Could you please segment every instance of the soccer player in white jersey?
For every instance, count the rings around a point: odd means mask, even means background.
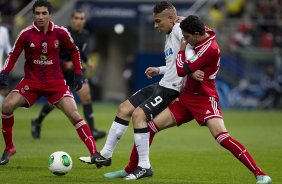
[[[176,70],[175,63],[177,51],[179,50],[180,41],[183,36],[180,28],[179,23],[175,23],[177,16],[175,7],[169,1],[163,1],[156,4],[154,8],[154,20],[155,22],[154,27],[159,30],[159,32],[166,35],[165,47],[164,52],[166,61],[166,66],[158,67],[150,67],[145,70],[146,77],[151,78],[158,74],[164,74],[163,78],[157,83],[148,86],[138,91],[120,105],[116,116],[109,131],[106,143],[100,152],[90,157],[80,157],[80,160],[89,164],[95,164],[98,166],[107,166],[111,165],[111,158],[114,150],[118,142],[126,131],[128,127],[130,119],[137,116],[141,118],[145,121],[150,121],[158,114],[164,110],[179,94],[182,84],[183,78],[178,76]],[[200,81],[203,77],[203,72],[199,71],[195,71],[191,76]],[[190,52],[190,56],[194,54],[192,47],[186,52]],[[149,134],[149,129],[145,129],[145,133]]]

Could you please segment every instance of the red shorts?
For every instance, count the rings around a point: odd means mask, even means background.
[[[222,115],[221,110],[218,104],[218,99],[211,97],[196,95],[188,95],[180,94],[180,96],[173,102],[168,106],[170,110],[176,121],[177,126],[179,126],[184,123],[188,122],[194,119],[198,122],[198,124],[202,126],[205,125],[207,120],[213,118],[221,118],[222,120]]]
[[[35,83],[28,79],[22,79],[18,85],[17,85],[13,91],[13,92],[17,92],[23,96],[27,102],[28,103],[23,106],[25,107],[29,107],[33,105],[41,96],[44,96],[48,101],[50,104],[54,105],[58,102],[64,97],[68,96],[73,98],[73,95],[69,88],[66,84],[64,80],[54,81],[55,82],[41,83]]]

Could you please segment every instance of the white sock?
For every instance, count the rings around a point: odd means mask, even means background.
[[[134,137],[137,150],[139,157],[139,161],[138,166],[140,166],[147,169],[151,167],[149,159],[149,139],[150,133],[148,132],[146,133],[134,133]]]
[[[128,126],[120,124],[115,121],[113,121],[112,125],[109,131],[106,142],[103,148],[100,152],[101,155],[106,158],[111,158],[114,150],[117,144],[123,135],[126,131],[128,127]]]

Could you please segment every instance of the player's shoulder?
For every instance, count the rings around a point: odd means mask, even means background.
[[[23,36],[30,33],[33,29],[33,26],[31,25],[21,30],[21,33],[20,31],[19,36]]]
[[[54,25],[54,29],[55,31],[64,32],[69,32],[67,28],[63,26]]]
[[[89,35],[89,31],[85,29],[83,29],[81,33],[82,34],[88,36]]]
[[[175,23],[172,30],[172,34],[174,35],[179,39],[181,39],[183,37],[181,28],[180,27],[180,23],[176,23],[176,25]]]

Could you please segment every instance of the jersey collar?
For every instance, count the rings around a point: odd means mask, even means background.
[[[51,21],[49,21],[48,31],[46,32],[53,31],[54,27],[54,23]],[[32,24],[33,28],[35,28],[39,33],[40,31],[40,30],[36,25],[34,21]]]
[[[207,26],[205,29],[206,33],[210,34],[209,35],[206,39],[202,40],[201,42],[196,45],[195,44],[195,49],[196,49],[203,46],[204,45],[211,40],[215,39],[215,32],[209,28]]]

